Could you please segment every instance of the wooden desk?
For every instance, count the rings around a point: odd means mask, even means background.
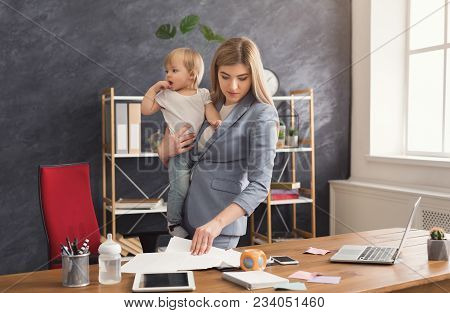
[[[385,229],[358,233],[283,242],[258,246],[268,255],[287,255],[300,261],[300,265],[278,266],[267,267],[266,271],[280,276],[285,277],[298,270],[313,272],[319,272],[325,275],[342,276],[341,284],[336,285],[305,283],[309,292],[450,292],[450,269],[449,262],[427,260],[426,241],[429,233],[422,231],[411,231],[402,254],[400,263],[393,265],[370,265],[330,263],[329,258],[340,247],[345,244],[361,244],[398,245],[402,235],[403,229]],[[66,288],[61,286],[61,270],[53,270],[0,276],[0,292],[130,292],[134,278],[133,274],[123,274],[121,284],[106,286],[98,283],[98,266],[91,266],[90,273],[91,284],[87,287],[77,288]],[[201,271],[195,271],[196,292],[250,292],[243,288],[221,278],[222,273],[214,269]],[[334,251],[324,256],[301,254],[311,246]],[[256,292],[273,292],[272,288],[256,290]],[[294,278],[289,281],[299,281]]]

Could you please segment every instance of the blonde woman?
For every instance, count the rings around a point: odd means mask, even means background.
[[[182,129],[174,134],[167,133],[158,151],[162,161],[166,164],[170,158],[193,148],[190,152],[190,158],[195,164],[193,169],[191,182],[184,205],[183,225],[192,237],[191,253],[196,255],[208,252],[212,246],[227,249],[236,247],[240,237],[246,233],[247,219],[266,197],[269,189],[274,161],[277,137],[278,115],[264,82],[263,68],[259,51],[254,42],[246,37],[228,39],[217,50],[211,63],[211,99],[216,105],[221,117],[222,123],[215,131],[208,123],[204,122],[195,139]]]

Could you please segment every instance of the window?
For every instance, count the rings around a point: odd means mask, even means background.
[[[448,0],[409,0],[409,35],[407,52],[408,56],[408,95],[406,127],[406,155],[416,155],[446,157],[450,157],[450,36],[449,9]]]

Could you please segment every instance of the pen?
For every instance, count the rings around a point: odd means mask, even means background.
[[[74,238],[74,241],[72,247],[73,252],[74,256],[76,254],[78,254],[78,249],[77,247],[78,243],[78,239],[76,238]]]
[[[78,252],[79,254],[83,254],[83,253],[86,248],[87,246],[88,248],[89,239],[85,239],[85,240],[81,248]]]
[[[67,247],[61,244],[62,253],[63,252],[64,252],[68,255],[70,255],[70,253]]]
[[[70,252],[69,255],[73,255],[73,252],[72,247],[70,242],[69,237],[66,237],[66,241],[68,245],[68,248]]]

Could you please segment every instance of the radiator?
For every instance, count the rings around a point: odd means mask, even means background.
[[[417,225],[420,229],[429,230],[433,227],[440,227],[444,229],[446,233],[450,233],[450,209],[444,209],[428,208],[424,207],[426,208],[422,208],[417,217]]]

